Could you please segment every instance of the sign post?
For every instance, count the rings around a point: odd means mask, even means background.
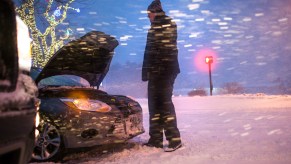
[[[211,65],[213,62],[213,57],[211,56],[206,56],[205,59],[205,63],[208,64],[209,70],[209,75],[210,89],[210,94],[212,97],[213,85],[212,80],[211,69]]]

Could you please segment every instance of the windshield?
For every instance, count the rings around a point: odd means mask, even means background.
[[[58,76],[54,76],[47,78],[44,79],[39,82],[38,86],[76,86],[85,87],[89,87],[90,85],[87,80],[84,79],[80,77],[73,75],[56,75]]]
[[[90,86],[89,82],[83,78],[80,77],[75,75],[56,75],[58,76],[53,76],[46,78],[42,80],[38,83],[38,86],[78,86],[85,87]],[[31,69],[30,76],[35,80],[37,76],[38,76],[42,69],[33,67]]]

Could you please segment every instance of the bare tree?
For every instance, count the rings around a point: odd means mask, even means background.
[[[223,91],[222,89],[221,94],[236,94],[243,93],[244,89],[244,88],[240,83],[236,82],[226,82],[228,83],[224,83],[222,87]]]
[[[67,11],[71,3],[76,0],[41,0],[43,1],[37,0],[19,0],[17,5],[16,10],[21,19],[27,24],[31,32],[31,36],[33,41],[32,48],[32,54],[33,66],[40,67],[44,67],[44,66],[50,58],[57,50],[63,46],[65,40],[69,39],[69,33],[62,37],[57,37],[56,30],[57,26],[63,23],[67,16]],[[43,30],[37,26],[43,23],[41,27],[45,29]],[[69,28],[64,31],[69,31]]]

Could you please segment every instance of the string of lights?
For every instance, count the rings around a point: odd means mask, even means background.
[[[33,63],[31,64],[35,67],[43,67],[57,50],[63,46],[65,40],[69,39],[69,38],[73,31],[69,28],[65,30],[64,36],[57,37],[56,33],[56,29],[58,25],[62,24],[66,18],[68,9],[74,10],[79,13],[81,9],[68,6],[76,0],[69,0],[61,4],[57,4],[54,0],[46,0],[46,6],[39,6],[40,3],[35,3],[35,0],[29,0],[31,1],[26,1],[16,8],[16,11],[20,17],[28,26],[30,30],[32,41],[33,39],[32,46],[32,57]],[[39,23],[37,22],[35,10],[40,7],[45,7],[45,11],[43,15],[48,24],[43,33],[37,25]],[[51,9],[55,6],[57,6],[55,10]]]

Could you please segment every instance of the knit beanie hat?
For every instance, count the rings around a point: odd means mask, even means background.
[[[156,0],[152,1],[152,3],[148,6],[147,10],[154,13],[163,12],[162,6],[160,0]]]

